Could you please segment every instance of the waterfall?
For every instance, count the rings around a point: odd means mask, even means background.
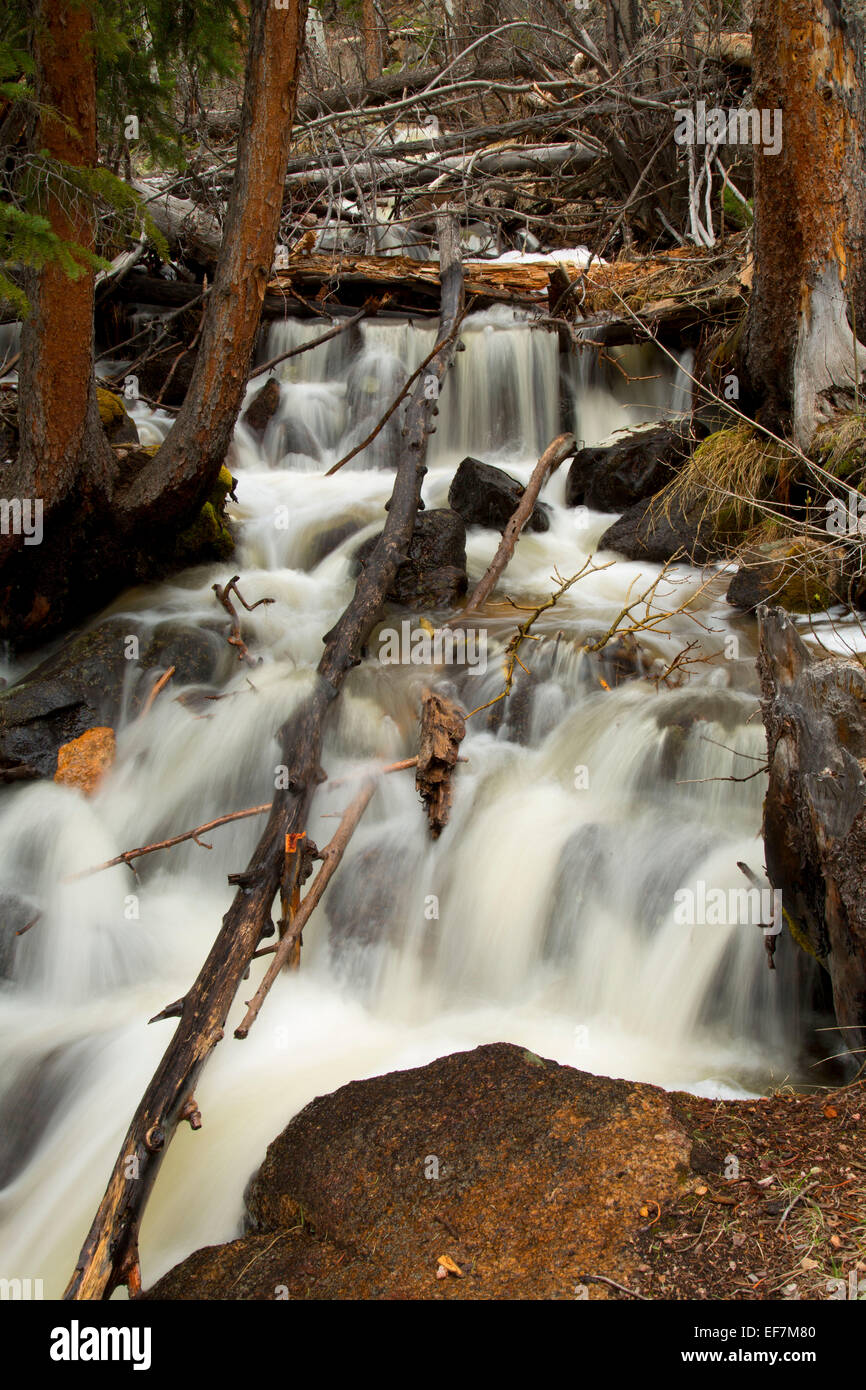
[[[658,571],[621,560],[586,576],[540,619],[514,696],[469,720],[452,819],[439,841],[430,842],[410,773],[384,778],[307,933],[301,970],[278,979],[247,1042],[231,1036],[262,969],[258,962],[196,1091],[204,1128],[177,1133],[149,1206],[140,1243],[147,1282],[194,1248],[239,1234],[244,1184],[271,1140],[305,1102],[352,1079],[417,1064],[484,1041],[510,1040],[580,1068],[719,1095],[740,1094],[795,1073],[813,984],[801,954],[783,950],[770,973],[761,922],[682,920],[681,901],[698,902],[707,885],[731,897],[746,886],[738,860],[763,880],[760,814],[764,778],[729,780],[760,765],[763,749],[748,630],[738,621],[739,657],[728,659],[729,618],[719,584],[700,591],[700,574],[680,566],[669,584],[673,608],[693,592],[701,629],[681,613],[643,641],[642,669],[665,666],[696,635],[713,659],[676,690],[643,679],[617,684],[609,655],[602,662],[582,649]],[[363,437],[436,340],[434,324],[370,320],[278,368],[282,399],[261,443],[240,423],[233,446],[240,583],[246,600],[275,600],[241,617],[246,640],[265,660],[254,672],[238,667],[202,718],[164,691],[145,717],[118,727],[118,761],[91,800],[47,781],[0,791],[0,903],[22,902],[43,914],[0,965],[0,1234],[4,1274],[43,1278],[49,1297],[63,1289],[136,1103],[170,1038],[173,1022],[146,1022],[190,987],[233,896],[225,876],[244,867],[262,827],[254,818],[214,830],[211,851],[192,843],[74,882],[70,874],[273,794],[277,729],[308,690],[323,638],[352,594],[354,549],[381,526],[401,420],[332,479],[322,472]],[[614,349],[616,368],[588,347],[560,360],[557,337],[500,308],[469,317],[443,396],[423,494],[427,507],[444,506],[456,463],[468,452],[505,467],[523,482],[565,417],[587,443],[684,406],[690,357],[675,366],[651,347]],[[332,779],[415,752],[419,691],[437,678],[471,711],[493,700],[502,687],[502,652],[515,627],[514,611],[499,603],[483,614],[487,670],[382,667],[372,654],[349,678],[322,759]],[[522,537],[501,588],[518,604],[538,602],[594,552],[610,517],[563,506],[564,468],[545,487],[551,529]],[[168,617],[220,624],[210,585],[227,577],[226,565],[196,568],[111,606],[153,624]],[[317,796],[307,833],[323,846],[347,802],[347,788],[324,785]],[[261,353],[263,361],[322,334],[328,321],[273,325]],[[499,542],[497,533],[472,527],[466,547],[471,580],[480,576]],[[171,418],[137,403],[133,413],[149,443],[163,438]]]

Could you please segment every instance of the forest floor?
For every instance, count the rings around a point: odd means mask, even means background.
[[[709,1101],[680,1093],[675,1097],[675,1111],[692,1139],[691,1168],[704,1179],[659,1213],[637,1242],[644,1255],[634,1292],[656,1299],[822,1299],[851,1297],[854,1274],[862,1297],[866,1292],[866,1168],[862,1137],[866,1111],[866,1081],[858,1081],[838,1090],[807,1094],[781,1090],[755,1102]]]

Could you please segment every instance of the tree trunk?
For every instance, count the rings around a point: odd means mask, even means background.
[[[11,537],[0,557],[0,634],[15,641],[33,640],[106,602],[124,585],[171,568],[175,537],[194,517],[212,489],[231,440],[253,351],[278,232],[307,2],[294,0],[286,10],[267,0],[252,0],[249,9],[249,47],[236,167],[220,257],[205,312],[202,339],[190,388],[174,427],[157,455],[123,475],[100,427],[93,378],[93,276],[72,283],[50,269],[41,274],[22,356],[20,456],[3,485],[15,496],[44,498],[44,544],[25,547],[22,537]],[[86,8],[47,7],[48,17],[39,39],[43,99],[52,100],[82,139],[54,123],[52,154],[92,166],[96,160],[95,73]],[[91,214],[84,210],[59,230],[88,244],[92,239]]]
[[[40,500],[45,514],[91,504],[91,495],[108,492],[116,466],[100,424],[93,375],[94,273],[86,270],[73,282],[58,265],[49,265],[40,273],[27,276],[31,313],[23,325],[18,398],[27,405],[19,414],[20,448],[16,466],[3,474],[7,495]],[[97,153],[96,90],[92,17],[89,8],[40,0],[34,24],[37,95],[40,106],[31,147],[75,167],[93,167]],[[95,214],[90,200],[67,195],[62,203],[51,195],[42,211],[59,237],[93,250]],[[12,551],[32,555],[39,546],[24,548],[23,536],[0,536],[0,566]],[[32,618],[37,621],[43,603],[35,594]],[[2,608],[7,609],[12,596],[5,593]],[[55,109],[56,118],[43,108]]]
[[[380,28],[374,0],[362,0],[362,26],[365,74],[368,82],[373,82],[382,75],[382,52]]]
[[[866,364],[866,348],[856,342],[848,317],[866,338],[866,130],[863,106],[863,64],[859,33],[853,20],[846,21],[833,0],[757,0],[753,36],[753,105],[769,120],[781,121],[782,149],[775,154],[760,145],[755,150],[755,270],[745,362],[750,389],[764,404],[767,424],[790,428],[801,447],[808,447],[816,425],[827,413],[826,392],[835,386],[850,390]]]
[[[290,9],[277,9],[270,0],[253,0],[249,13],[249,43],[239,143],[221,254],[208,303],[196,366],[186,401],[163,447],[116,498],[127,526],[151,525],[156,531],[176,519],[186,518],[207,498],[225,458],[242,400],[274,254],[282,207],[283,186],[291,139],[297,81],[307,10],[306,0],[295,0]]]

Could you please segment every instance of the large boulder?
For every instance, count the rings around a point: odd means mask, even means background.
[[[230,663],[230,650],[217,633],[170,621],[150,629],[134,616],[118,616],[72,637],[56,652],[10,688],[0,692],[0,780],[15,780],[16,769],[29,768],[34,776],[54,777],[59,748],[96,726],[115,726],[123,713],[135,714],[151,687],[146,674],[176,666],[174,685],[212,682]]]
[[[467,526],[474,525],[503,531],[526,490],[521,483],[502,470],[469,456],[462,460],[452,481],[448,495],[449,506],[462,517]],[[523,530],[539,532],[548,532],[550,524],[547,507],[537,502]]]
[[[620,512],[656,494],[671,480],[680,466],[690,455],[694,446],[694,438],[690,425],[663,424],[622,433],[609,443],[582,449],[575,456],[566,478],[566,505],[573,506],[583,504],[593,509],[605,512]]]
[[[843,571],[846,555],[842,547],[833,547],[809,538],[788,537],[778,540],[752,545],[738,555],[739,568],[728,587],[726,598],[732,606],[753,611],[763,604],[770,603],[794,613],[808,613],[822,611],[844,599],[845,585]]]
[[[252,1231],[237,1242],[198,1251],[166,1275],[148,1294],[152,1299],[401,1298],[513,1299],[575,1298],[583,1274],[594,1270],[632,1287],[641,1258],[636,1242],[650,1215],[667,1208],[688,1187],[690,1142],[671,1095],[655,1087],[589,1075],[507,1044],[493,1044],[442,1058],[424,1067],[355,1082],[309,1104],[270,1146],[263,1164],[248,1186],[245,1202]]]
[[[464,520],[453,510],[444,508],[418,512],[407,558],[399,567],[388,597],[399,604],[418,609],[452,607],[467,591],[465,536]],[[358,569],[365,565],[379,539],[378,535],[368,539],[359,548],[355,556]]]

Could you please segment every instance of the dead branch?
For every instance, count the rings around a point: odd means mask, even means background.
[[[328,883],[339,864],[348,843],[375,791],[376,783],[372,778],[366,781],[343,815],[335,835],[321,853],[322,865],[302,902],[294,913],[290,924],[274,952],[274,958],[253,997],[248,1003],[247,1012],[233,1034],[238,1040],[246,1038],[269,991],[284,965],[289,963],[296,945],[300,944],[303,929],[321,898]]]
[[[150,710],[159,694],[174,674],[176,670],[176,666],[172,665],[155,683],[149,693],[139,716],[139,718],[143,718]]]
[[[534,640],[530,630],[540,616],[555,605],[563,594],[588,573],[596,572],[610,567],[617,562],[611,561],[599,566],[593,564],[591,554],[577,573],[569,579],[565,579],[555,570],[553,578],[559,582],[558,589],[540,604],[531,609],[523,608],[510,599],[506,600],[516,609],[529,612],[529,616],[519,627],[505,648],[506,659],[504,666],[505,684],[500,694],[468,714],[466,719],[496,704],[510,695],[515,677],[515,668],[519,665],[524,671],[528,670],[518,655],[520,648],[526,640]]]
[[[445,625],[453,626],[468,614],[478,609],[488,598],[511,557],[521,532],[532,512],[539,493],[547,476],[558,468],[565,459],[573,455],[577,449],[573,434],[567,433],[557,437],[544,452],[536,466],[517,507],[509,520],[495,555],[483,577],[476,586],[460,614]]]
[[[238,588],[239,575],[234,575],[224,587],[214,583],[212,587],[218,600],[232,618],[232,629],[227,641],[238,649],[238,660],[244,660],[252,667],[261,664],[261,658],[252,658],[241,636],[239,616],[231,601],[230,595],[233,591],[245,609],[250,612],[259,606],[272,604],[274,600],[268,597],[263,598],[250,605],[245,601]]]
[[[388,301],[387,297],[381,300],[371,300],[358,312],[315,339],[295,347],[275,357],[250,373],[248,379],[250,381],[268,372],[281,363],[324,344],[353,327],[369,314]]]

